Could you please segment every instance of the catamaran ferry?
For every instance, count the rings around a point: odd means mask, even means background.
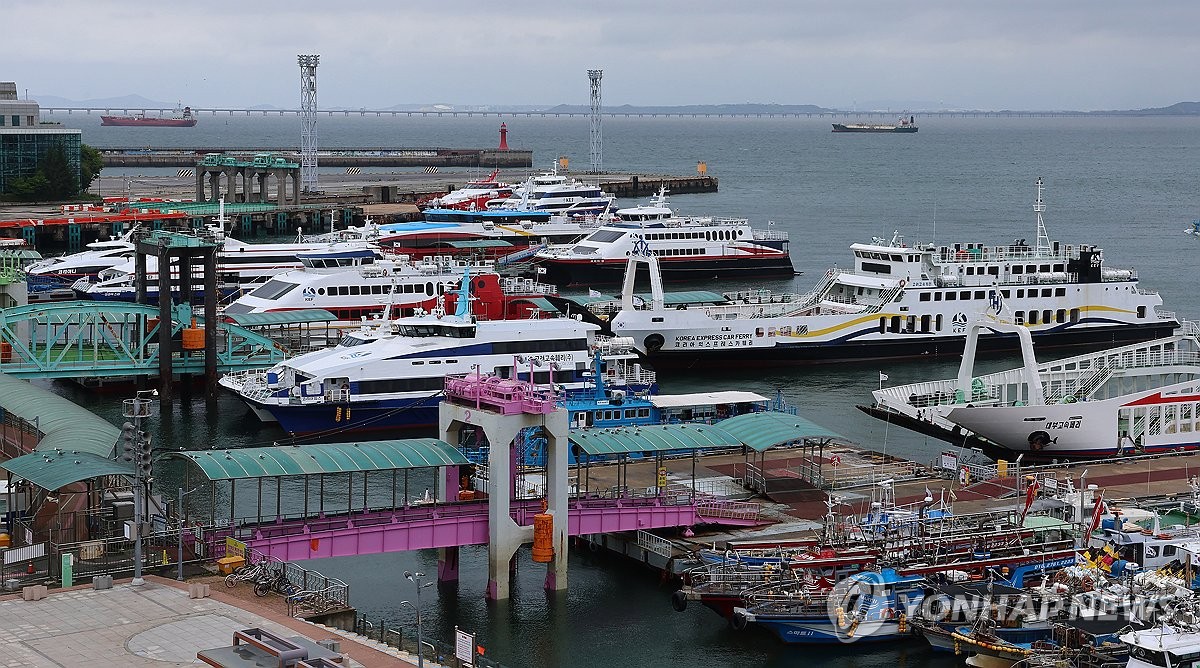
[[[823,363],[886,358],[932,358],[962,353],[968,316],[981,311],[1000,299],[1013,311],[1016,323],[1028,329],[1040,346],[1141,341],[1169,335],[1179,324],[1172,313],[1158,311],[1163,302],[1156,292],[1141,290],[1135,270],[1108,267],[1100,247],[1051,242],[1043,222],[1042,179],[1036,181],[1037,238],[1032,248],[1021,240],[1005,246],[986,246],[980,243],[907,246],[898,234],[889,241],[877,238],[871,244],[853,244],[854,268],[850,271],[830,270],[812,291],[804,295],[773,295],[726,304],[682,309],[664,307],[661,272],[653,254],[632,253],[627,264],[621,310],[612,320],[612,332],[632,339],[658,365],[726,362],[749,363]],[[634,303],[633,280],[639,263],[650,264],[652,280],[652,304],[638,308]],[[979,342],[984,350],[1010,346],[1011,334],[987,333]]]

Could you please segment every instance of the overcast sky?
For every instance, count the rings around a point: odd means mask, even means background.
[[[15,80],[21,90],[79,100],[133,94],[196,106],[299,105],[297,53],[319,53],[318,105],[378,108],[404,103],[497,104],[587,104],[587,68],[602,68],[604,104],[662,105],[755,102],[850,108],[876,101],[927,101],[945,108],[1114,109],[1151,107],[1198,99],[1196,70],[1200,57],[1200,3],[1195,0],[1133,1],[936,0],[812,2],[805,0],[614,0],[587,2],[541,0],[494,2],[375,0],[203,1],[11,0],[5,4],[0,80]]]

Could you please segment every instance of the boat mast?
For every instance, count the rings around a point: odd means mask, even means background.
[[[1034,209],[1036,216],[1037,227],[1036,250],[1037,256],[1042,257],[1046,257],[1050,255],[1052,248],[1043,220],[1043,215],[1045,207],[1042,195],[1044,187],[1042,178],[1038,177],[1036,181],[1036,195]]]

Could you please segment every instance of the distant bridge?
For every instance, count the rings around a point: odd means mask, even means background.
[[[945,117],[966,118],[989,117],[1058,117],[1127,116],[1131,114],[1118,112],[1052,111],[954,111],[914,112],[899,109],[892,111],[749,111],[745,112],[679,111],[661,112],[610,110],[602,111],[602,116],[616,118],[645,117],[711,118],[732,117],[791,118],[890,118],[900,115],[916,114],[922,117]],[[403,110],[362,108],[358,109],[336,109],[317,110],[323,116],[456,117],[589,117],[589,111],[567,111],[545,110],[528,111],[460,110]],[[42,111],[51,113],[122,114],[138,113],[164,116],[173,114],[177,109],[162,107],[57,107],[42,106]],[[259,116],[299,116],[301,109],[192,108],[194,115]]]

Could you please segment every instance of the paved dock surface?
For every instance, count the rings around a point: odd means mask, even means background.
[[[410,666],[414,664],[359,643],[325,628],[265,611],[263,615],[236,604],[237,600],[213,589],[214,598],[189,600],[187,589],[175,582],[150,576],[142,587],[133,587],[126,581],[100,591],[85,587],[53,591],[41,601],[24,602],[20,595],[0,597],[0,628],[4,633],[0,646],[0,667],[73,667],[180,666],[200,664],[195,655],[199,650],[231,645],[234,631],[258,627],[285,637],[302,636],[314,641],[337,637],[350,665],[368,668],[387,666]]]

